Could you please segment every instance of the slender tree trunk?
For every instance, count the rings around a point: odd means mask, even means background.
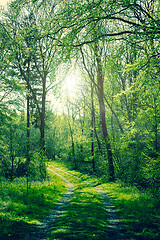
[[[111,123],[112,131],[113,141],[115,141],[115,134],[114,129],[113,118],[113,114],[112,112],[111,119]]]
[[[72,145],[72,154],[75,167],[75,169],[78,169],[77,163],[75,155],[75,148],[73,135],[72,128],[70,124],[69,119],[68,122],[70,130]]]
[[[28,73],[27,89],[27,155],[26,153],[27,157],[27,163],[26,170],[27,186],[27,196],[29,192],[29,171],[30,155],[30,97],[29,82],[29,75]]]
[[[81,126],[81,130],[82,138],[83,140],[84,130],[84,119],[82,119],[81,121],[81,116],[79,111],[79,117]],[[80,155],[81,153],[80,157],[82,161],[84,157],[83,154],[83,143],[81,143],[80,146]],[[84,118],[84,116],[82,117]]]
[[[100,141],[97,133],[95,121],[95,114],[94,101],[92,102],[93,106],[92,104],[92,109],[93,123],[94,133],[97,141],[98,147],[100,154],[102,154],[102,150]]]
[[[84,131],[83,126],[84,128],[84,120],[82,120],[82,125],[81,123],[82,128],[81,133],[82,131],[82,139],[83,137]],[[83,145],[82,142],[80,147],[81,149],[81,156],[83,160]]]
[[[26,153],[27,157],[27,162],[29,165],[30,159],[30,94],[29,79],[29,59],[28,61],[28,68],[27,70],[28,74],[27,78],[28,76],[27,85],[27,155]]]
[[[112,153],[111,147],[110,140],[107,129],[106,122],[105,111],[104,96],[103,79],[103,75],[101,61],[100,57],[98,56],[98,52],[96,49],[95,54],[96,54],[97,68],[97,76],[98,94],[99,103],[100,115],[102,127],[102,131],[105,142],[106,147],[108,156],[109,178],[110,181],[114,181],[115,179],[114,169]]]
[[[75,153],[75,147],[73,133],[72,128],[69,117],[70,117],[69,112],[69,107],[68,110],[68,119],[67,119],[70,132],[70,134],[72,143],[71,147],[72,145],[72,155],[75,168],[76,169],[78,169],[76,158]],[[73,116],[72,117],[73,119]]]
[[[30,158],[29,154],[30,148],[30,120],[29,105],[29,95],[28,97],[29,93],[27,91],[27,161],[30,162]]]
[[[98,146],[98,147],[100,154],[102,154],[102,150],[101,145],[97,132],[95,125],[94,126],[94,131],[96,138]]]
[[[93,172],[97,171],[95,170],[95,166],[94,151],[94,140],[93,135],[94,129],[93,131],[94,127],[94,109],[93,94],[93,85],[91,81],[91,148],[92,162],[92,166]]]
[[[128,121],[131,122],[132,117],[131,116],[131,111],[130,106],[128,102],[128,100],[126,94],[123,94],[125,104],[127,112]],[[126,78],[122,76],[122,75],[119,71],[118,73],[119,77],[121,81],[122,89],[125,93],[126,89],[126,80],[127,76]],[[123,106],[121,102],[121,107],[123,110]]]
[[[97,85],[94,80],[94,74],[93,76],[92,71],[90,72],[86,65],[85,60],[82,49],[80,49],[82,56],[83,64],[85,69],[88,74],[89,77],[91,81],[91,84],[93,84],[92,88],[94,86],[98,87],[97,86]],[[98,136],[95,125],[95,112],[94,107],[94,103],[93,101],[93,106],[92,110],[93,109],[92,113],[93,119],[94,125],[93,123],[94,127],[94,131],[96,138],[100,154],[101,152],[102,154],[101,146]]]
[[[41,140],[40,138],[41,145],[41,149],[44,149],[44,128],[45,112],[45,98],[46,92],[45,94],[46,84],[46,78],[47,74],[46,73],[46,77],[44,73],[43,84],[43,88],[42,92],[43,90],[42,105],[42,111],[41,111],[37,98],[36,94],[31,85],[29,81],[29,79],[22,67],[20,63],[20,61],[17,55],[17,59],[21,75],[23,76],[25,81],[26,81],[28,90],[31,92],[37,108],[39,116],[41,123],[40,128]]]
[[[40,119],[41,121],[40,129],[41,137],[41,150],[45,151],[45,109],[46,93],[46,83],[47,73],[48,72],[44,71],[43,81],[42,85],[43,83],[42,90],[42,107]]]
[[[120,122],[117,115],[110,104],[109,103],[105,96],[104,97],[104,98],[112,113],[112,117],[114,115],[117,121],[119,127],[121,131],[121,133],[124,133],[124,131]]]
[[[155,144],[155,150],[157,153],[158,149],[158,127],[157,120],[158,116],[157,118],[158,115],[157,106],[156,98],[154,96],[154,118],[155,122],[154,127],[155,141],[154,140]]]
[[[75,169],[78,169],[75,155],[75,150],[73,137],[72,135],[72,153],[75,167]]]
[[[10,151],[11,165],[11,177],[10,175],[11,182],[13,179],[14,166],[14,162],[13,147],[13,130],[11,125],[10,127]]]

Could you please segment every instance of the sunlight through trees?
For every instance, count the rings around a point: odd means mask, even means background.
[[[160,152],[160,134],[159,61],[160,56],[159,43],[160,32],[159,17],[159,1],[118,1],[88,0],[79,1],[73,0],[66,1],[42,0],[13,0],[6,9],[1,11],[0,32],[1,53],[0,60],[1,81],[0,104],[0,121],[1,143],[0,147],[1,175],[12,180],[21,174],[17,170],[21,164],[22,175],[30,173],[26,164],[31,165],[34,158],[39,157],[42,173],[45,167],[44,159],[62,160],[71,164],[74,168],[96,174],[100,176],[104,175],[109,182],[117,179],[146,188],[150,188],[155,193],[158,189],[160,181],[159,176]]]

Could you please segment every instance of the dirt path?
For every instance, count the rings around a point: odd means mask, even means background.
[[[56,205],[54,209],[50,211],[48,215],[46,217],[41,224],[36,227],[29,233],[27,235],[25,238],[25,240],[37,240],[44,239],[51,230],[51,228],[56,220],[60,217],[64,210],[66,206],[71,200],[73,196],[74,191],[74,187],[72,183],[62,176],[56,172],[50,169],[47,169],[51,172],[55,174],[61,178],[67,184],[68,188],[67,192],[65,194],[62,198]]]
[[[107,230],[108,240],[127,240],[126,236],[125,236],[123,228],[121,226],[120,220],[116,211],[115,207],[114,207],[106,193],[100,188],[89,182],[73,174],[56,167],[52,166],[51,167],[55,169],[53,170],[49,168],[48,169],[49,171],[55,174],[65,181],[68,187],[68,189],[66,193],[59,202],[53,210],[52,209],[42,223],[35,228],[26,236],[25,240],[36,240],[45,239],[46,235],[50,233],[52,228],[54,225],[54,223],[58,221],[58,219],[63,213],[68,203],[72,200],[74,191],[74,187],[72,183],[65,178],[60,174],[55,171],[57,170],[63,172],[76,178],[95,188],[98,191],[102,198],[105,209],[106,221],[106,226]]]
[[[102,189],[87,181],[73,174],[56,167],[53,167],[56,169],[60,171],[68,174],[80,180],[93,187],[98,191],[102,198],[105,209],[106,219],[106,225],[108,233],[109,239],[118,240],[127,240],[127,238],[125,235],[124,230],[121,225],[121,221],[116,210],[114,205],[112,203],[107,194]]]

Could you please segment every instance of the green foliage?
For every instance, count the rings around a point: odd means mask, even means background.
[[[117,178],[135,185],[151,189],[155,196],[158,192],[159,178],[160,135],[159,60],[159,1],[108,1],[99,0],[95,1],[80,1],[75,0],[54,2],[49,0],[43,1],[13,1],[3,16],[0,25],[0,41],[1,45],[0,68],[1,93],[0,106],[0,175],[11,179],[29,174],[30,179],[44,179],[46,175],[45,164],[46,159],[44,153],[40,151],[40,136],[45,125],[45,154],[49,159],[64,160],[69,165],[91,173],[96,170],[98,176],[104,175],[104,179],[108,179],[109,166],[106,161],[107,153],[104,139],[101,128],[100,116],[98,108],[99,104],[97,80],[98,76],[97,63],[101,61],[102,74],[104,78],[103,85],[106,117],[105,122],[107,129],[114,161],[115,174]],[[71,68],[73,63],[79,66],[83,80],[79,78],[81,87],[75,99],[67,99],[67,113],[57,115],[45,110],[45,103],[46,95],[51,88],[54,95],[59,99],[59,90],[64,78]],[[29,96],[30,118],[30,128],[26,128],[25,98]],[[91,84],[93,88],[94,116],[91,107]],[[29,156],[31,160],[29,170],[25,161]],[[27,129],[31,137],[26,136]],[[95,169],[93,169],[93,159],[95,163]],[[18,110],[24,113],[19,115]],[[25,89],[28,84],[29,90]]]
[[[159,187],[160,183],[160,157],[156,158],[152,158],[144,155],[144,158],[145,166],[143,166],[143,170],[142,170],[144,178],[145,183],[148,184],[148,185],[150,188],[155,197],[157,197],[158,200],[160,196],[160,191]]]
[[[39,152],[34,153],[33,157],[31,158],[31,162],[29,164],[28,174],[29,178],[34,179],[42,180],[46,179],[46,164],[47,160],[48,160],[43,151]]]

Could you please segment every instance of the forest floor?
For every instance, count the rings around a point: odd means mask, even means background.
[[[93,198],[96,196],[91,196],[92,188],[96,189],[97,193],[99,194],[101,199],[100,200],[99,204],[101,204],[103,214],[102,215],[102,219],[97,219],[97,229],[93,230],[92,235],[89,234],[90,230],[89,232],[84,231],[84,235],[83,233],[83,229],[82,228],[80,232],[81,236],[78,236],[79,231],[78,227],[74,229],[75,232],[73,236],[72,229],[72,228],[67,230],[68,240],[71,239],[102,239],[102,235],[103,235],[103,239],[107,239],[122,240],[127,239],[124,233],[125,230],[122,228],[118,214],[114,206],[110,200],[108,196],[104,190],[97,186],[97,184],[94,184],[79,177],[70,172],[68,172],[59,168],[55,167],[54,166],[54,171],[58,171],[62,173],[65,173],[65,176],[70,175],[70,180],[73,181],[73,177],[74,178],[78,179],[78,185],[74,183],[76,185],[76,189],[78,189],[80,183],[80,194],[84,193],[84,203],[82,198],[82,202],[78,202],[78,206],[81,205],[86,204],[87,201],[88,206],[87,208],[85,207],[85,224],[87,225],[88,219],[87,221],[87,216],[89,219],[89,223],[88,227],[92,229],[92,222],[93,220],[93,224],[96,219],[94,219],[94,214],[92,219],[92,214],[90,217],[90,213],[88,210],[88,216],[86,215],[87,211],[86,210],[90,209],[89,204],[93,205],[92,204],[92,203],[95,199]],[[78,222],[83,222],[84,218],[83,213],[82,211],[78,211]],[[88,188],[89,186],[90,190],[87,192],[91,194],[88,198],[87,193],[85,197],[85,189],[83,192],[83,188]],[[98,225],[98,221],[102,221],[103,223],[103,231]],[[95,212],[97,211],[96,206],[94,208]],[[64,239],[63,236],[62,238],[58,238],[60,239]],[[84,187],[82,187],[82,186],[84,182]],[[78,199],[76,197],[74,201]],[[77,204],[76,206],[76,212],[77,210]]]
[[[71,171],[62,163],[50,162],[48,165],[48,176],[46,181],[42,182],[33,182],[29,190],[29,194],[26,195],[25,180],[18,179],[12,182],[6,181],[0,183],[0,240],[41,240],[39,239],[48,240],[107,240],[156,240],[160,239],[160,216],[159,201],[150,193],[133,186],[128,186],[121,182],[108,183],[106,180],[80,173],[79,171]]]
[[[51,164],[47,170],[58,176],[67,184],[68,188],[67,192],[55,207],[54,210],[50,211],[46,218],[24,238],[26,240],[53,239],[57,239],[61,240],[65,239],[72,240],[70,239],[85,240],[94,239],[101,240],[101,239],[105,240],[111,239],[118,240],[122,240],[127,239],[124,233],[124,229],[121,227],[120,220],[116,211],[114,207],[106,193],[100,188],[94,184],[79,177],[71,173],[56,167]]]

